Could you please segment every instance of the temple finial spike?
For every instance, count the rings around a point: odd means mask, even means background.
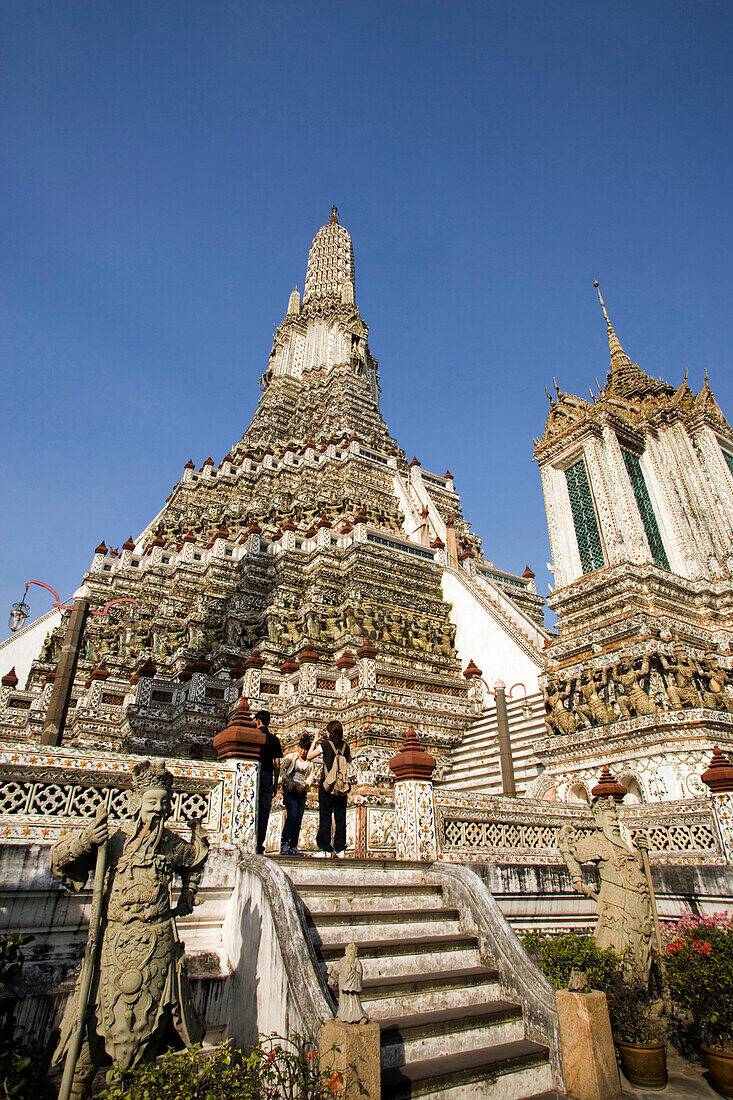
[[[338,224],[338,212],[337,208],[334,204],[332,207],[331,214],[329,220],[330,224]]]
[[[601,293],[598,281],[593,282],[597,291],[603,314],[607,324],[607,330],[612,369],[617,366],[631,366],[631,360],[622,348],[609,317],[604,300]]]

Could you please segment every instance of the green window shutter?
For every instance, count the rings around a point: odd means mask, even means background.
[[[646,535],[648,540],[654,563],[659,567],[669,570],[670,568],[657,521],[653,508],[638,456],[627,451],[622,451],[624,460],[634,493]]]
[[[733,454],[726,452],[728,451],[723,451],[723,454],[731,474],[733,474]]]
[[[565,471],[567,485],[583,573],[587,573],[602,567],[605,563],[585,465],[582,460]]]

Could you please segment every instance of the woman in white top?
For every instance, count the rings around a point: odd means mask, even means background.
[[[306,758],[312,742],[311,736],[305,733],[300,739],[298,748],[283,757],[280,772],[286,816],[281,838],[281,855],[302,856],[297,847],[308,790],[316,767]]]

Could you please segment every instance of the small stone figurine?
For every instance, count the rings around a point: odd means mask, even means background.
[[[362,990],[363,974],[363,967],[357,956],[357,949],[355,943],[349,943],[346,948],[344,957],[333,965],[329,979],[334,985],[338,984],[339,995],[338,1000],[337,1019],[346,1023],[361,1023],[369,1020],[361,1002],[360,994]]]

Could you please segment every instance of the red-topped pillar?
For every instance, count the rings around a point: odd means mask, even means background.
[[[437,858],[438,849],[432,779],[437,760],[423,746],[414,728],[410,724],[400,751],[388,763],[395,776],[395,826],[397,859],[431,862]]]
[[[234,774],[234,785],[231,830],[232,839],[247,853],[254,853],[256,849],[256,816],[259,786],[259,753],[265,742],[265,735],[258,730],[251,713],[247,696],[243,694],[227,726],[215,736],[213,743],[220,760],[230,766]]]

